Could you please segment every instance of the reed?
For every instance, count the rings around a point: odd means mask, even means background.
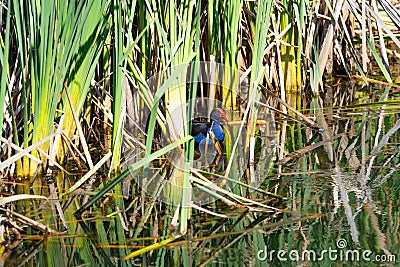
[[[195,1],[190,0],[177,3],[169,2],[164,5],[153,5],[153,11],[156,17],[157,34],[160,39],[160,46],[166,48],[161,50],[162,55],[161,66],[167,70],[165,78],[169,80],[173,77],[165,92],[166,123],[169,127],[169,136],[173,142],[189,134],[189,127],[187,122],[191,120],[191,113],[186,106],[187,100],[196,95],[195,90],[196,87],[191,86],[192,90],[187,93],[186,86],[186,81],[187,75],[192,75],[188,71],[187,65],[197,54],[193,49],[200,46],[194,44],[195,39],[197,27],[200,18],[199,14],[195,10]],[[180,225],[181,232],[185,232],[187,228],[187,224],[190,214],[190,194],[191,188],[189,180],[190,163],[193,158],[193,152],[187,152],[189,158],[185,159],[183,155],[174,162],[176,166],[172,171],[169,186],[166,191],[171,202],[178,210],[181,209],[180,221]],[[162,23],[164,11],[167,15],[167,20],[163,24],[157,23],[158,19]],[[185,149],[193,147],[189,142]],[[148,138],[146,143],[154,142]]]
[[[1,111],[5,110],[6,94],[8,90],[9,80],[9,67],[10,69],[9,62],[10,40],[10,33],[11,29],[10,20],[10,13],[11,13],[10,9],[4,9],[2,6],[0,14],[3,16],[3,12],[6,11],[6,24],[5,37],[1,36],[0,56],[1,60],[1,74],[0,97],[0,109]],[[2,136],[3,131],[3,127],[4,113],[0,111],[0,124],[1,122],[0,136]]]
[[[104,42],[105,20],[103,16],[106,6],[106,1],[94,1],[90,3],[78,2],[51,1],[45,4],[40,1],[10,1],[10,9],[14,16],[14,28],[19,49],[16,50],[19,66],[23,71],[21,84],[22,90],[21,105],[23,109],[23,142],[25,149],[30,144],[34,144],[51,134],[54,130],[55,124],[59,119],[61,114],[65,114],[63,129],[68,130],[67,136],[72,137],[76,128],[76,123],[73,118],[74,111],[79,115],[87,98],[91,80]],[[44,152],[32,151],[33,157],[42,157],[42,163],[24,160],[22,165],[17,171],[18,175],[33,176],[39,168],[46,169],[48,157],[44,155],[51,152],[51,143],[45,143],[39,148]],[[65,82],[71,91],[71,100],[76,110],[73,111],[66,95],[63,91]],[[63,158],[65,150],[59,149],[59,160]]]
[[[123,77],[122,67],[124,65],[122,61],[124,53],[123,23],[123,19],[127,16],[123,14],[122,3],[119,1],[114,0],[112,3],[112,12],[111,16],[112,20],[111,43],[112,43],[111,56],[111,74],[112,80],[111,95],[113,98],[111,109],[113,116],[112,139],[112,150],[113,154],[111,167],[114,171],[119,165],[121,153],[122,139],[123,122],[125,114],[125,110],[122,109],[123,98],[123,94],[125,94],[125,87]],[[126,6],[126,1],[124,3]]]
[[[82,6],[75,11],[80,13],[76,23],[68,26],[68,28],[76,28],[76,32],[71,32],[72,36],[65,37],[74,42],[72,49],[70,62],[71,66],[66,78],[66,83],[71,96],[71,100],[74,106],[77,115],[79,118],[86,103],[88,106],[88,98],[90,95],[90,88],[101,53],[104,46],[108,30],[106,18],[107,14],[107,1],[97,0]],[[70,106],[67,95],[64,93],[61,101],[62,105],[62,110],[65,114],[63,129],[68,130],[67,137],[72,139],[77,128],[77,124],[73,117],[73,112]],[[67,149],[65,145],[60,144],[57,156],[63,162],[64,154]],[[72,15],[71,11],[77,9],[71,2],[71,6],[63,12],[69,12],[65,15]]]
[[[112,165],[117,168],[120,157],[122,130],[121,109],[123,105],[123,89],[127,84],[123,71],[133,76],[135,82],[142,85],[149,74],[196,59],[207,59],[212,55],[216,60],[235,69],[239,67],[238,51],[248,43],[252,53],[243,54],[252,62],[241,67],[249,69],[251,82],[267,80],[280,91],[280,97],[295,109],[299,100],[286,98],[290,88],[307,88],[306,80],[310,77],[314,94],[318,94],[323,75],[329,62],[340,65],[350,73],[352,67],[349,62],[353,63],[367,82],[367,70],[357,57],[357,39],[352,36],[360,29],[366,29],[360,38],[363,57],[369,48],[371,58],[376,61],[386,80],[391,82],[384,38],[390,37],[396,45],[400,44],[391,25],[398,21],[398,12],[391,3],[374,3],[371,7],[353,2],[346,4],[340,0],[334,7],[328,2],[323,5],[307,1],[293,2],[282,2],[282,6],[271,7],[262,23],[268,27],[259,35],[260,27],[256,17],[267,3],[208,1],[206,5],[188,2],[164,3],[133,1],[125,1],[121,4],[102,1],[63,3],[54,0],[44,6],[41,1],[10,1],[10,13],[5,8],[6,26],[2,49],[3,66],[9,73],[2,72],[2,80],[9,81],[1,84],[1,104],[5,108],[19,105],[13,98],[8,99],[12,105],[4,106],[8,97],[7,88],[20,88],[21,114],[15,118],[22,118],[23,127],[18,130],[16,126],[19,122],[14,119],[12,132],[15,145],[21,145],[25,148],[51,134],[59,126],[68,131],[67,137],[74,138],[77,123],[73,118],[71,106],[64,90],[64,82],[71,94],[71,100],[79,121],[83,107],[88,105],[87,98],[96,67],[106,43],[107,36],[112,37],[111,53],[102,55],[110,58],[102,58],[103,65],[98,70],[106,71],[110,66],[113,122],[112,141],[113,156]],[[32,157],[41,157],[42,165],[25,157],[17,163],[17,175],[29,176],[46,167],[51,143],[40,146],[44,153],[34,151]],[[224,73],[222,87],[213,92],[221,93],[223,105],[234,110],[237,96],[232,88],[237,88],[238,72]],[[169,109],[174,109],[189,98],[184,88],[166,94]],[[16,65],[5,64],[13,59],[7,52],[16,48],[18,44]],[[339,37],[344,39],[347,52],[342,53],[337,49]],[[196,31],[207,31],[206,50],[201,47],[202,36]],[[146,102],[149,103],[149,90],[144,86],[139,86]],[[316,10],[335,23],[329,24],[315,16]],[[67,148],[61,144],[56,157],[61,161]],[[201,9],[207,10],[208,24],[202,24]],[[249,93],[247,102],[251,104],[260,98]],[[263,59],[267,63],[264,77],[260,73],[260,66],[264,65]],[[317,36],[317,29],[327,29],[323,36]],[[382,9],[392,10],[382,19]],[[56,125],[64,115],[63,125]],[[14,46],[10,47],[11,38],[15,38]],[[11,67],[22,72],[11,72]],[[243,36],[252,37],[244,42]],[[109,12],[109,5],[116,7]],[[16,138],[20,130],[22,138]],[[378,33],[375,38],[374,26]],[[344,17],[340,17],[341,12],[345,12]],[[145,106],[145,101],[137,105]],[[177,119],[173,124],[180,125]],[[108,76],[105,72],[100,77]],[[136,43],[141,45],[134,49]],[[220,12],[210,12],[214,9]],[[16,34],[11,36],[13,30]]]
[[[239,51],[241,42],[240,39],[240,32],[242,8],[242,1],[238,0],[233,1],[224,1],[223,5],[223,17],[222,22],[224,27],[223,32],[224,34],[222,52],[223,50],[222,61],[225,68],[232,68],[233,71],[227,71],[227,69],[222,70],[223,74],[221,87],[222,99],[225,107],[232,110],[236,110],[237,108],[236,97],[239,90]]]
[[[248,102],[249,111],[247,129],[246,144],[246,148],[248,148],[251,155],[254,155],[254,149],[256,129],[256,123],[258,116],[259,103],[262,93],[258,86],[258,84],[262,82],[264,76],[265,68],[263,64],[264,58],[264,51],[266,48],[268,31],[270,24],[270,17],[272,10],[272,1],[258,1],[257,14],[253,33],[254,39],[253,47],[252,68],[249,85]],[[249,159],[254,162],[254,156]],[[250,144],[253,144],[251,147]]]

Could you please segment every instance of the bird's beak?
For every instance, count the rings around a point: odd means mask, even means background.
[[[223,109],[219,108],[218,110],[220,111],[220,118],[226,120],[228,120],[227,116]]]

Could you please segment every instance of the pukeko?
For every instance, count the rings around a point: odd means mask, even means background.
[[[195,158],[199,158],[204,151],[205,146],[219,146],[220,149],[216,150],[221,150],[223,141],[225,136],[224,131],[220,123],[223,120],[227,120],[227,116],[223,109],[219,108],[214,108],[210,114],[210,122],[192,121],[192,129],[191,134],[194,138],[195,142]],[[214,137],[216,140],[212,141]],[[208,139],[206,138],[208,134]],[[209,140],[207,145],[207,140]]]

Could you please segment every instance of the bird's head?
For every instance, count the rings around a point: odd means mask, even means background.
[[[218,121],[224,120],[228,120],[227,116],[223,109],[221,108],[217,108],[213,109],[210,115],[210,118]]]

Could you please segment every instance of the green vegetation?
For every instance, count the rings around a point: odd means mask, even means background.
[[[398,181],[394,179],[399,162],[395,144],[398,140],[398,74],[390,62],[399,62],[400,43],[398,36],[400,13],[390,1],[270,1],[210,0],[206,1],[80,0],[2,0],[0,8],[1,24],[0,45],[1,80],[0,95],[1,148],[0,153],[1,193],[4,198],[0,216],[6,222],[0,233],[2,259],[8,259],[12,251],[4,246],[18,247],[21,235],[38,238],[42,250],[19,246],[18,254],[25,249],[29,264],[72,265],[103,262],[109,265],[129,266],[138,263],[153,265],[176,264],[214,264],[212,261],[237,257],[231,248],[255,257],[241,260],[261,266],[254,255],[266,246],[278,248],[330,246],[341,236],[376,253],[398,253],[398,218]],[[192,120],[205,120],[216,107],[224,108],[229,120],[223,123],[225,138],[223,145],[205,147],[219,152],[219,156],[209,161],[206,149],[198,160],[191,125]],[[329,202],[337,209],[330,215],[345,218],[350,230],[342,235],[341,229],[334,232],[324,215],[330,212]],[[379,229],[371,190],[378,190],[378,198],[390,221]],[[380,247],[369,246],[370,241],[357,227],[373,232]],[[318,178],[333,186],[316,193],[315,183]],[[364,200],[358,196],[357,186],[348,181],[354,181],[365,194]],[[336,83],[347,85],[346,89],[334,87]],[[383,241],[384,231],[391,244]]]

